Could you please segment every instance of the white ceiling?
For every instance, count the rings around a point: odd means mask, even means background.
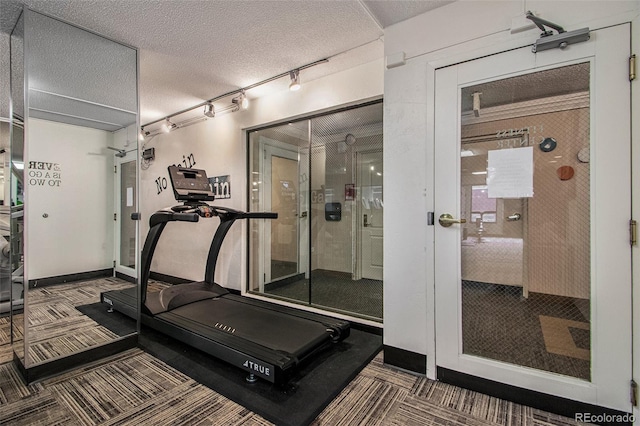
[[[344,0],[340,1],[298,0],[263,1],[259,0],[0,0],[0,29],[5,33],[10,32],[23,4],[33,9],[91,30],[115,40],[138,48],[140,53],[140,107],[142,124],[158,119],[224,94],[323,58],[329,58],[329,62],[301,71],[302,83],[383,57],[383,28],[447,4],[451,0]]]

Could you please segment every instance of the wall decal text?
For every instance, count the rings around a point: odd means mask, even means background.
[[[60,164],[48,162],[30,161],[28,168],[29,185],[34,186],[38,186],[61,187],[61,169]]]

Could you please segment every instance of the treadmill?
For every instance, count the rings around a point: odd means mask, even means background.
[[[206,201],[213,201],[214,197],[205,171],[171,166],[168,169],[176,200],[184,203],[155,213],[150,217],[150,229],[143,248],[141,263],[141,322],[145,325],[247,371],[247,381],[254,382],[260,378],[275,384],[285,384],[299,365],[330,345],[341,341],[349,336],[350,328],[349,322],[234,294],[214,282],[215,266],[224,238],[235,221],[239,219],[277,219],[277,213],[265,212],[244,212],[228,208],[209,205]],[[215,217],[221,221],[214,235],[208,255],[204,281],[172,285],[158,292],[147,292],[152,257],[163,230],[170,221],[197,222],[202,218]],[[136,287],[123,290],[103,292],[100,300],[116,310],[132,318],[136,318]]]

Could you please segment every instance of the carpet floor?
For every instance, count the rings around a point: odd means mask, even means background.
[[[13,363],[0,364],[0,424],[15,425],[224,425],[272,425],[268,420],[203,385],[140,349],[134,349],[26,387]],[[396,370],[384,365],[380,353],[353,379],[311,423],[311,425],[445,425],[460,426],[493,425],[516,426],[523,425],[542,426],[579,424],[573,420]]]

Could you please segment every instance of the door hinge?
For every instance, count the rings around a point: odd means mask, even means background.
[[[637,389],[638,385],[633,378],[630,382],[630,401],[633,407],[637,406]]]
[[[117,219],[117,213],[114,213],[113,220],[116,221]]]
[[[116,265],[116,260],[113,260],[113,266],[115,269]]]
[[[117,174],[117,167],[118,166],[114,165],[114,174]]]
[[[636,77],[636,56],[637,55],[633,54],[629,57],[629,81],[634,81]]]
[[[637,221],[635,220],[630,220],[630,242],[631,246],[636,246],[637,244]]]

